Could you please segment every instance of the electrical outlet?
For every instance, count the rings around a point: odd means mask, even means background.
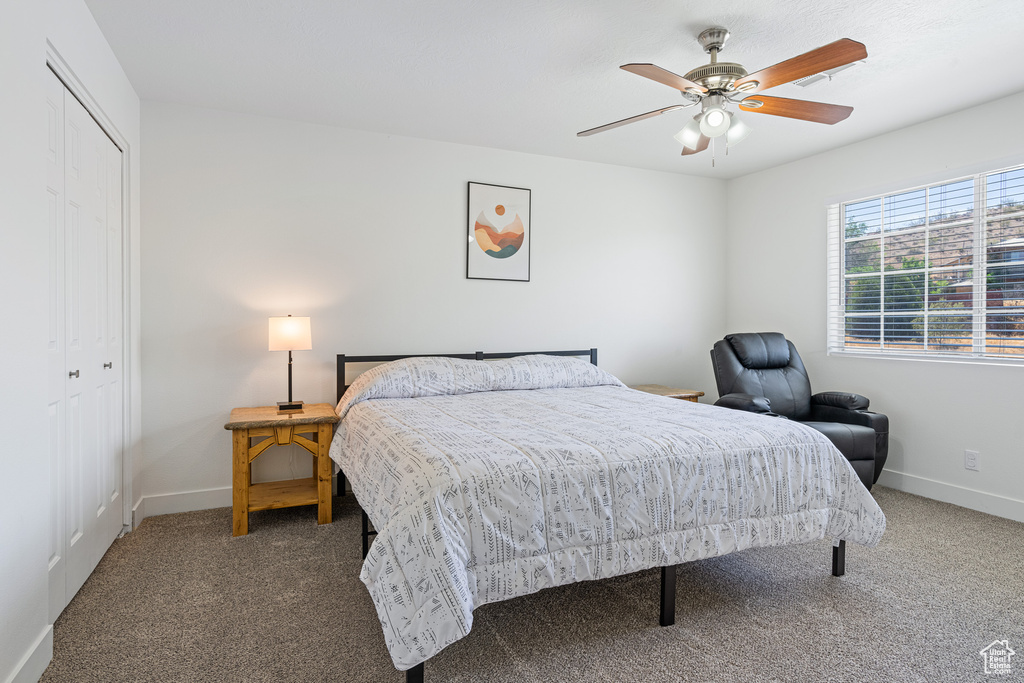
[[[972,450],[964,450],[964,466],[966,470],[979,471],[979,452]]]

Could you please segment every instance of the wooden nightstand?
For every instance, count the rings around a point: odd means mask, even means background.
[[[233,431],[233,536],[247,535],[248,531],[248,513],[254,511],[306,505],[318,505],[318,524],[324,524],[332,522],[331,497],[332,467],[328,452],[333,432],[333,425],[340,421],[331,404],[306,404],[302,412],[279,415],[277,406],[233,409],[225,429]],[[295,443],[313,454],[313,474],[312,478],[251,484],[251,462],[272,445],[285,445]],[[314,439],[301,435],[314,435]]]
[[[667,386],[655,384],[632,385],[630,388],[648,393],[680,399],[698,403],[698,398],[705,395],[703,391],[671,388]]]

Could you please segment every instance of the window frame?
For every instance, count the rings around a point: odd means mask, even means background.
[[[975,168],[970,172],[907,187],[836,201],[827,205],[827,282],[826,351],[828,355],[996,365],[1024,365],[1024,348],[1017,353],[994,353],[987,351],[989,309],[986,280],[991,266],[1001,261],[990,259],[987,238],[990,224],[1006,218],[990,218],[987,193],[990,177],[1007,172],[1024,172],[1024,163],[994,168]],[[929,239],[933,228],[929,203],[932,190],[969,180],[973,183],[971,217],[962,220],[971,224],[971,304],[959,317],[970,316],[971,351],[928,350],[929,320],[943,316],[952,318],[955,314],[934,314],[929,303],[930,275],[937,272],[955,272],[956,265],[932,266]],[[924,275],[924,299],[919,313],[923,319],[923,333],[919,349],[887,348],[886,319],[901,316],[899,309],[886,308],[886,278],[898,274]],[[879,242],[878,270],[855,275],[878,279],[878,310],[849,313],[847,309],[847,287],[852,275],[846,272],[847,244],[875,239]],[[914,269],[886,269],[886,235],[908,235],[920,231],[924,236],[923,267]],[[888,202],[918,191],[924,192],[924,221],[922,226],[893,231],[887,230],[885,209]],[[846,207],[875,200],[880,203],[878,232],[847,237]],[[847,346],[847,321],[858,317],[879,320],[878,346]],[[1018,211],[1024,216],[1024,205]],[[1024,347],[1024,333],[1020,345]],[[1010,259],[1011,265],[1020,265]]]

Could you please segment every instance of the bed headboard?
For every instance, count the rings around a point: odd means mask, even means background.
[[[343,354],[337,354],[337,379],[336,383],[337,393],[336,402],[340,400],[348,386],[346,379],[346,364],[363,363],[370,363],[379,364],[412,357],[444,357],[475,360],[486,360],[510,358],[527,355],[533,355],[540,354],[545,355],[579,357],[587,356],[593,365],[597,366],[597,348],[581,350],[543,351],[510,352],[488,353],[482,352],[455,354],[415,354],[351,356]]]

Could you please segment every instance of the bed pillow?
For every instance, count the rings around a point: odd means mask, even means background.
[[[481,361],[439,357],[413,357],[380,365],[360,375],[347,390],[335,410],[342,418],[352,405],[370,399],[395,398],[410,398],[494,391],[587,387],[605,385],[624,386],[616,377],[581,359],[546,355],[530,355],[492,361]]]

